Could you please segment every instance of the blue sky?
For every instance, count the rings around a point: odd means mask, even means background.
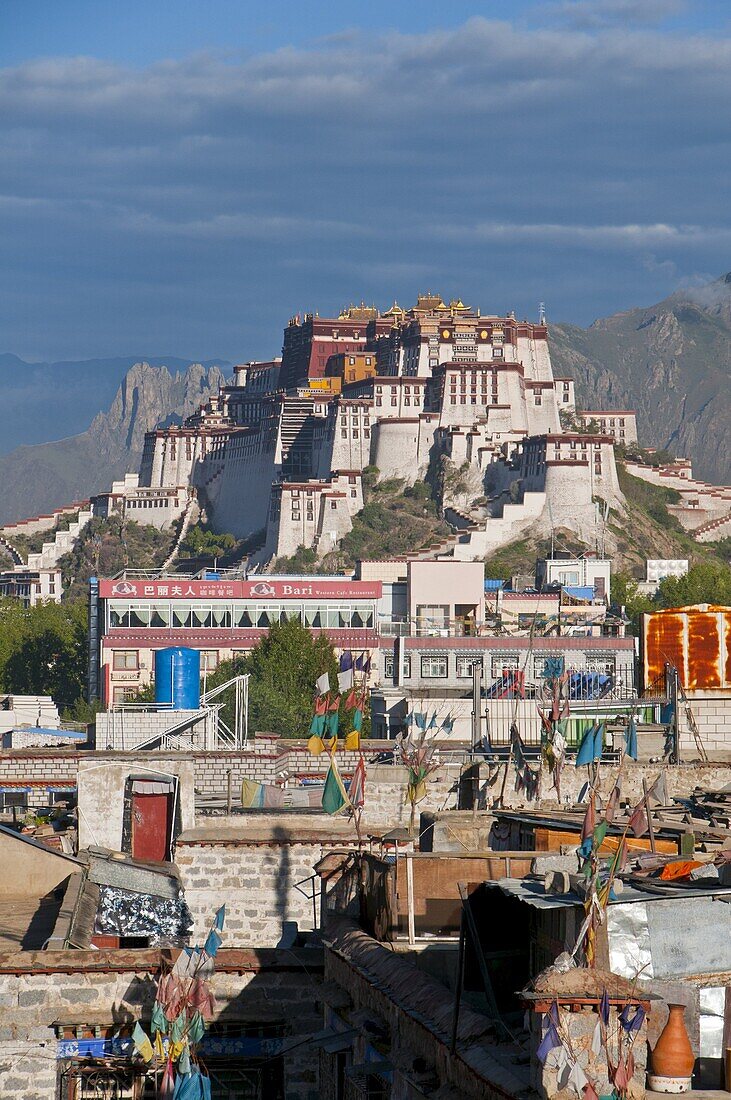
[[[727,195],[731,142],[731,14],[727,3],[699,0],[547,0],[532,2],[325,3],[139,0],[3,0],[0,10],[0,348],[36,360],[134,354],[240,359],[276,353],[287,316],[299,310],[331,311],[360,298],[386,306],[396,297],[407,306],[427,286],[490,310],[534,316],[544,300],[550,319],[580,323],[708,280],[731,268],[731,220]]]

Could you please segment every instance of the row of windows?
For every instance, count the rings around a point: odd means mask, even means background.
[[[525,659],[511,654],[496,654],[486,658],[493,681],[499,679],[506,670],[515,670],[522,669],[538,680],[544,676],[547,660],[553,659],[546,656],[534,656],[531,668],[525,668]],[[439,655],[425,655],[420,658],[420,675],[422,679],[449,678],[450,654]],[[482,655],[457,655],[455,661],[455,674],[458,679],[472,679],[474,665],[485,667]],[[586,657],[585,666],[588,671],[594,671],[609,675],[615,675],[615,658],[610,656]],[[386,654],[384,661],[384,678],[394,679],[396,667],[395,663],[396,659],[393,654]],[[410,678],[412,674],[412,657],[408,655],[404,657],[403,674],[404,678]]]
[[[238,603],[231,605],[202,606],[198,604],[158,603],[142,606],[114,602],[109,607],[109,628],[192,629],[263,628],[295,618],[309,628],[373,628],[375,621],[374,605],[341,605],[289,604],[283,605]]]
[[[112,666],[114,671],[137,671],[140,667],[138,650],[114,650]],[[219,666],[219,650],[200,650],[201,673],[214,671]]]

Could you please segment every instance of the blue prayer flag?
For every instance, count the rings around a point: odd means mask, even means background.
[[[585,729],[575,761],[575,766],[577,767],[590,764],[595,758],[595,741],[596,727],[592,724]]]
[[[215,956],[222,942],[222,937],[217,928],[213,928],[209,933],[204,946],[204,949],[207,955],[211,956]]]
[[[627,756],[636,761],[638,757],[637,730],[636,722],[634,717],[630,719],[625,736],[625,751]]]

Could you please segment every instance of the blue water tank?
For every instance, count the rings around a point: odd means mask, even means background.
[[[155,701],[159,703],[172,704],[172,708],[178,710],[197,710],[200,706],[200,651],[185,647],[171,647],[155,651]]]

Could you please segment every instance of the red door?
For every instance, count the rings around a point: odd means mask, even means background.
[[[172,792],[162,793],[141,793],[134,791],[132,799],[132,856],[140,860],[157,861],[167,861],[169,852],[172,818]]]

